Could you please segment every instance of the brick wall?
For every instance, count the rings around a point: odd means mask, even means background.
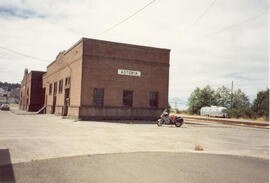
[[[20,108],[21,110],[32,111],[38,111],[43,105],[43,101],[44,101],[42,93],[42,75],[46,72],[36,71],[31,71],[31,72],[24,76],[23,81],[22,79],[20,92],[21,96],[19,109]]]
[[[70,106],[68,112],[68,116],[79,116],[79,109],[81,101],[81,86],[82,64],[82,42],[80,41],[67,51],[59,53],[55,61],[50,64],[47,68],[47,73],[43,77],[43,88],[45,88],[45,100],[47,107],[46,113],[52,113],[53,99],[54,96],[56,97],[55,114],[62,114],[63,111],[65,91],[65,79],[69,77],[71,78],[70,91]],[[59,81],[63,79],[63,90],[61,94],[59,91]],[[57,82],[57,91],[55,95],[54,94],[54,83]],[[52,94],[49,94],[49,85],[52,84]]]
[[[80,118],[99,118],[140,119],[144,119],[157,118],[165,107],[166,108],[168,104],[168,92],[169,70],[169,56],[170,50],[148,47],[125,44],[100,41],[89,39],[84,39],[83,44],[84,49],[83,52],[82,101],[82,105],[80,113]],[[94,88],[104,88],[104,105],[102,108],[93,106],[93,92]],[[133,105],[130,109],[123,105],[123,90],[133,90]],[[158,108],[154,108],[149,105],[149,96],[150,92],[159,92]],[[122,69],[140,71],[142,75],[139,77],[133,76],[117,75],[118,69]]]

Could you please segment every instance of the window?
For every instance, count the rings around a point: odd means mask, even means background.
[[[59,80],[59,93],[62,93],[63,89],[63,80]]]
[[[49,87],[49,95],[53,94],[52,93],[52,84],[50,84]]]
[[[54,95],[57,94],[57,82],[54,82]]]
[[[133,100],[133,91],[124,90],[123,93],[123,105],[128,106],[132,106]]]
[[[68,77],[66,78],[65,79],[65,86],[69,85],[70,83],[70,79],[72,78]]]
[[[158,107],[158,92],[150,92],[150,96],[149,105],[152,107]]]
[[[103,106],[104,96],[104,89],[99,88],[95,88],[94,91],[94,97],[93,102],[95,106]]]

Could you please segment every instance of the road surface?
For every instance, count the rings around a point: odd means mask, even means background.
[[[264,129],[200,122],[185,123],[180,129],[173,126],[165,126],[159,127],[153,123],[143,123],[135,121],[110,122],[84,121],[76,121],[53,115],[16,115],[7,111],[0,111],[0,179],[3,183],[5,179],[18,182],[143,182],[243,182],[268,182],[269,136],[269,129]],[[193,148],[199,144],[204,150],[198,153]]]
[[[269,170],[268,160],[264,160],[256,158],[245,157],[225,155],[201,154],[197,153],[177,153],[155,152],[140,152],[138,153],[124,153],[82,156],[42,160],[25,163],[21,163],[13,165],[13,173],[6,173],[9,177],[0,174],[0,181],[7,181],[19,183],[42,183],[55,182],[59,183],[63,182],[74,183],[81,182],[108,183],[148,183],[152,182],[159,183],[177,183],[181,182],[190,183],[238,183],[242,182],[249,183],[268,183],[269,178],[268,174]],[[5,169],[12,169],[6,166]]]

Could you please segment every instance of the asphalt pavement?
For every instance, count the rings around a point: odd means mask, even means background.
[[[59,116],[51,115],[17,115],[8,111],[0,111],[0,183],[5,182],[98,182],[196,182],[268,182],[269,158],[269,129],[254,128],[202,122],[187,122],[180,128],[166,125],[159,127],[153,123],[133,121],[76,121],[69,119],[63,119]],[[201,146],[204,150],[199,152],[195,150],[197,145]]]
[[[26,163],[19,163],[12,166],[0,166],[0,172],[5,172],[5,175],[0,173],[0,182],[33,183],[63,182],[68,183],[86,182],[103,183],[139,183],[149,183],[153,182],[158,183],[177,183],[181,182],[190,183],[238,183],[242,182],[249,183],[268,183],[269,179],[269,161],[257,158],[226,155],[220,155],[197,153],[180,153],[158,152],[139,152],[135,153],[123,153],[96,155],[80,156],[34,161]]]

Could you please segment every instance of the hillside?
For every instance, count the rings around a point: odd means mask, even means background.
[[[6,90],[11,91],[13,89],[19,88],[20,86],[20,84],[19,83],[15,83],[1,82],[0,80],[0,88],[2,88]]]

